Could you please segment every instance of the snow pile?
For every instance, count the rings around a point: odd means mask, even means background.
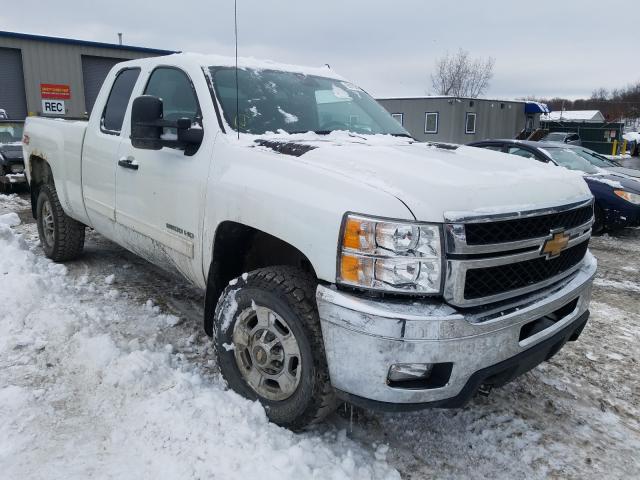
[[[383,445],[373,452],[346,438],[345,433],[326,426],[298,435],[269,423],[261,404],[249,401],[226,389],[221,378],[206,378],[169,345],[158,340],[161,330],[171,328],[170,316],[162,314],[151,302],[141,305],[123,298],[105,298],[104,293],[112,287],[113,277],[98,284],[89,283],[85,277],[75,280],[67,275],[67,267],[49,262],[30,244],[4,224],[0,226],[0,464],[3,478],[85,479],[96,475],[101,478],[177,478],[348,479],[400,478],[398,473],[387,465]]]
[[[0,226],[10,227],[14,227],[20,225],[21,222],[19,217],[16,213],[12,212],[9,213],[0,215]]]
[[[30,207],[30,203],[22,198],[15,194],[7,195],[0,194],[0,214],[7,213],[5,212],[13,213],[17,210],[24,209]]]
[[[624,188],[620,182],[602,176],[592,175],[594,176],[588,175],[587,177],[592,180],[608,185],[614,188],[622,189]]]

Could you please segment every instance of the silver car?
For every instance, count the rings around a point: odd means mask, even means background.
[[[576,132],[550,132],[544,137],[539,141],[546,142],[558,142],[570,145],[581,145],[581,140],[579,136]]]

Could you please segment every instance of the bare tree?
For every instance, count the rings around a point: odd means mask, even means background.
[[[455,55],[447,54],[435,62],[435,73],[431,75],[432,85],[437,94],[461,97],[467,97],[476,98],[485,92],[493,75],[494,59],[490,57],[485,60],[480,58],[474,59],[470,57],[469,52],[460,49]]]

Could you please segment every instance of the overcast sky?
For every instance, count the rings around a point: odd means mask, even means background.
[[[640,81],[639,43],[640,15],[638,0],[603,1],[587,0],[566,2],[542,0],[526,3],[509,0],[451,0],[440,2],[409,0],[384,1],[340,0],[303,1],[299,0],[238,0],[240,55],[308,65],[330,64],[332,68],[378,97],[423,95],[432,92],[430,77],[435,58],[464,48],[474,56],[495,58],[494,77],[486,96],[501,98],[565,96],[571,98],[589,96],[597,87],[614,88]],[[124,32],[124,44],[206,53],[233,54],[233,0],[158,0],[145,2],[116,0],[96,3],[84,0],[43,1],[23,0],[3,3],[0,13],[0,29],[5,30],[117,43],[117,32]],[[633,57],[624,57],[625,52],[633,52]]]

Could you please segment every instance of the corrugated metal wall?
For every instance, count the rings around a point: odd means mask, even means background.
[[[25,117],[27,113],[21,53],[19,49],[0,48],[0,109],[4,109],[10,119],[20,119]]]
[[[86,112],[90,114],[101,87],[108,73],[114,65],[122,61],[121,59],[82,55],[82,62],[83,84],[85,95],[85,102]]]
[[[82,60],[82,55],[86,56],[108,58],[111,62],[115,59],[124,60],[153,56],[153,53],[89,46],[78,44],[69,44],[0,36],[0,48],[20,49],[22,58],[22,68],[25,81],[24,87],[28,114],[40,114],[42,107],[40,88],[40,84],[45,83],[70,85],[71,98],[65,101],[66,115],[72,117],[82,117],[87,110],[85,103],[85,93]],[[4,64],[0,63],[0,70],[4,70]]]

